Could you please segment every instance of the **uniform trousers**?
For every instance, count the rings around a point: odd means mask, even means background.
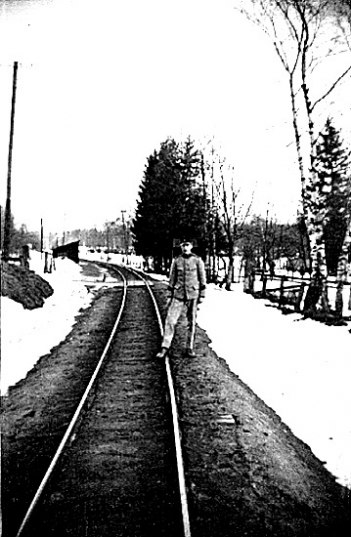
[[[187,346],[188,349],[193,349],[195,332],[196,323],[197,305],[198,299],[181,300],[173,298],[169,306],[167,313],[164,330],[164,334],[162,343],[162,347],[169,348],[173,338],[177,322],[182,312],[186,309],[187,319],[188,323]]]

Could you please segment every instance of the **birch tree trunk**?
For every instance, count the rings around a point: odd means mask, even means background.
[[[316,312],[317,303],[321,300],[322,311],[329,311],[327,288],[327,269],[323,231],[323,226],[325,215],[325,197],[320,188],[318,176],[313,166],[314,160],[315,143],[314,124],[312,113],[312,107],[305,82],[304,63],[302,52],[301,66],[302,80],[293,71],[289,76],[290,95],[295,142],[301,181],[301,198],[302,208],[309,240],[310,252],[311,279],[304,303],[304,313],[310,315]],[[296,100],[301,86],[303,88],[299,104]],[[306,128],[301,127],[304,123]]]
[[[341,253],[339,257],[337,271],[337,287],[335,305],[335,309],[337,316],[341,318],[343,313],[343,292],[344,286],[347,281],[348,273],[350,268],[349,259],[349,255],[351,244],[351,215],[348,220],[348,226],[342,248]],[[350,290],[350,300],[351,298],[351,288]],[[349,303],[349,308],[351,305]]]
[[[234,259],[234,245],[230,243],[228,250],[228,259],[229,257],[228,268],[226,274],[226,280],[225,289],[229,291],[231,290],[231,287],[233,279]]]

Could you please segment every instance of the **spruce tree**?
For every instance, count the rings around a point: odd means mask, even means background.
[[[338,260],[344,239],[347,227],[347,216],[350,193],[350,177],[348,172],[350,161],[350,152],[343,147],[343,142],[337,130],[333,125],[331,118],[328,118],[324,128],[319,137],[316,149],[316,159],[315,164],[320,184],[320,189],[324,195],[325,203],[325,209],[324,238],[325,242],[327,266],[329,274],[336,274]]]
[[[201,152],[196,149],[193,141],[189,137],[183,144],[179,144],[174,140],[170,138],[161,144],[160,149],[148,157],[143,179],[140,186],[137,207],[132,229],[135,239],[135,247],[137,254],[154,257],[158,270],[162,267],[167,268],[173,255],[173,241],[185,234],[196,239],[200,246],[206,248],[206,201],[201,182]]]

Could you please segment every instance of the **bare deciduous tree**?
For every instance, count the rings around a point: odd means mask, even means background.
[[[247,203],[240,201],[240,189],[235,186],[235,179],[234,166],[230,164],[212,147],[211,149],[210,160],[207,167],[210,172],[208,186],[211,190],[211,195],[214,212],[218,219],[218,223],[225,238],[226,248],[226,256],[228,259],[228,263],[226,267],[225,284],[226,290],[231,290],[231,285],[233,280],[234,260],[236,244],[241,235],[242,230],[247,218],[250,214],[253,198]]]
[[[301,182],[302,209],[309,237],[311,257],[311,282],[305,303],[306,309],[313,309],[320,298],[324,311],[329,309],[327,293],[327,271],[323,233],[323,224],[326,213],[326,197],[320,187],[315,164],[316,143],[321,125],[329,111],[323,115],[322,104],[326,105],[336,87],[350,78],[351,71],[350,44],[349,20],[341,10],[333,12],[331,0],[251,0],[249,11],[247,0],[241,11],[264,30],[272,41],[275,50],[287,75],[292,115],[292,123]]]

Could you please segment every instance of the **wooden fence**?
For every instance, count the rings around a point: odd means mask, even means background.
[[[266,298],[273,302],[277,303],[279,308],[284,308],[288,307],[297,312],[302,311],[304,301],[310,281],[309,277],[305,278],[287,275],[276,275],[271,278],[269,274],[256,273],[255,281],[250,283],[250,289],[246,290],[263,298]],[[336,294],[337,283],[334,278],[327,280],[328,294],[331,305],[333,308],[333,300]],[[351,315],[351,289],[346,289],[350,287],[350,281],[345,284],[345,296],[348,292],[349,298],[345,300],[344,311],[348,310]]]

